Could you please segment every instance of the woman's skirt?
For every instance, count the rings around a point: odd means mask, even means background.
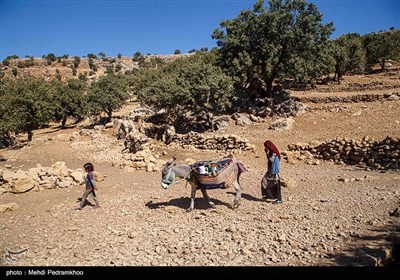
[[[280,200],[281,198],[281,191],[280,178],[278,174],[271,176],[267,171],[261,182],[261,193],[264,198],[269,199],[276,199]]]

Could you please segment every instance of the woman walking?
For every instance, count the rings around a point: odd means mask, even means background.
[[[261,182],[261,191],[263,198],[268,199],[273,199],[275,204],[281,204],[282,202],[281,192],[280,171],[280,164],[281,156],[279,151],[277,147],[269,140],[264,142],[264,149],[267,157],[268,163],[268,169]]]

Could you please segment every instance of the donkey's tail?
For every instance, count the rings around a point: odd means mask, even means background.
[[[239,174],[240,174],[247,171],[247,169],[242,162],[238,161],[237,160],[237,165],[239,170]]]
[[[247,170],[247,169],[242,162],[238,161],[236,163],[238,168],[238,172],[237,179],[238,184],[240,185],[240,177],[241,173],[246,172]],[[243,188],[241,185],[241,189],[243,190]]]

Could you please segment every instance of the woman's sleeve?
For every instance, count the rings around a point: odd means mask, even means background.
[[[269,160],[273,165],[273,163],[275,159],[275,154],[273,154],[269,159]]]
[[[278,157],[275,157],[274,162],[272,164],[272,174],[276,174],[280,173],[280,161]]]

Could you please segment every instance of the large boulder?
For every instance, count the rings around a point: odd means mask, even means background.
[[[68,169],[66,166],[65,162],[57,162],[52,165],[51,166],[48,170],[48,174],[51,175],[57,176],[61,176],[65,177],[68,176]]]
[[[23,193],[28,191],[34,188],[34,187],[39,184],[32,178],[27,176],[23,177],[21,176],[14,180],[13,179],[11,192],[16,193]]]
[[[85,174],[82,172],[78,170],[74,170],[76,171],[71,171],[69,174],[69,175],[74,181],[78,183],[83,182],[85,178]]]
[[[293,126],[294,121],[291,117],[289,118],[280,118],[275,121],[270,125],[269,129],[274,130],[286,130],[291,129],[292,125]]]

